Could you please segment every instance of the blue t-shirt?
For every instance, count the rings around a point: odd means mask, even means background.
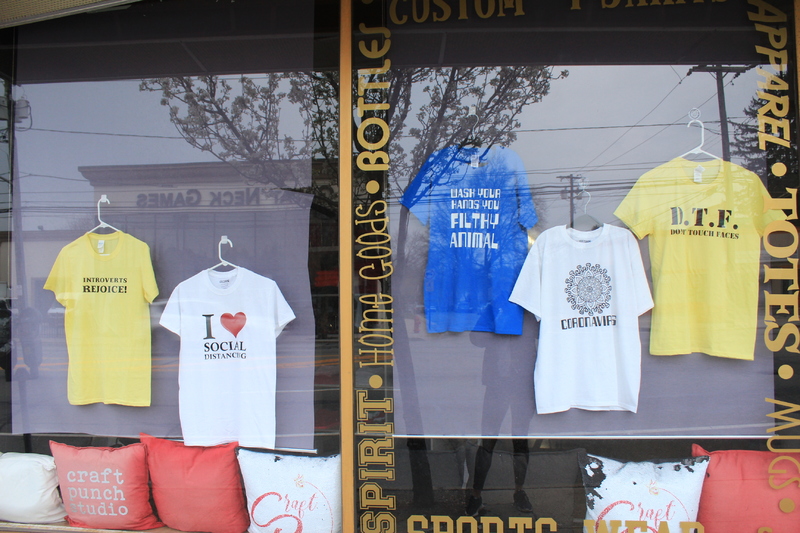
[[[518,335],[522,333],[523,308],[507,300],[527,254],[527,228],[534,227],[537,219],[523,164],[518,155],[508,148],[496,147],[490,149],[452,146],[432,154],[407,189],[401,201],[422,223],[429,226],[430,239],[424,291],[427,328],[430,333],[449,331],[483,331]]]

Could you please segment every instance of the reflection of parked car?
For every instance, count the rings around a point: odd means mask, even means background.
[[[23,359],[29,373],[28,378],[31,379],[38,377],[38,368],[42,361],[41,329],[42,321],[41,313],[36,309],[32,307],[26,307],[20,311],[16,318],[17,322],[17,327],[15,328],[16,338],[19,342],[17,346],[21,347]]]
[[[65,309],[66,308],[57,301],[55,299],[47,311],[47,317],[45,318],[46,324],[49,328],[54,328],[54,332],[63,329]]]
[[[54,302],[48,310],[47,312],[48,316],[59,317],[63,315],[65,311],[65,307],[61,305],[58,301],[54,301]]]
[[[12,373],[11,318],[11,312],[8,306],[7,300],[0,300],[0,367],[3,368],[5,375],[5,381],[10,382]]]
[[[40,330],[40,336],[44,338],[57,338],[64,335],[64,318],[65,308],[57,301],[53,299],[51,304],[42,317],[42,322]]]

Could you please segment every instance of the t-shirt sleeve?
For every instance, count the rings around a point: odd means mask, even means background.
[[[148,303],[152,303],[159,293],[155,277],[151,259],[149,246],[144,243],[144,250],[143,263],[141,267],[141,271],[143,296]]]
[[[654,304],[645,271],[638,243],[630,233],[626,232],[625,241],[626,239],[627,254],[630,259],[630,265],[631,285],[634,291],[635,305],[635,309],[637,316],[642,314],[653,308]]]
[[[50,270],[50,273],[47,277],[47,279],[44,283],[45,290],[52,291],[56,294],[56,299],[63,305],[61,299],[61,295],[64,289],[64,278],[61,273],[61,254],[59,253],[53,266]]]
[[[181,334],[180,329],[180,300],[181,296],[180,285],[178,285],[173,291],[163,311],[159,321],[160,325],[180,336]]]
[[[294,313],[278,287],[275,285],[275,294],[274,303],[275,307],[274,311],[275,323],[275,334],[276,338],[280,334],[287,324],[296,318]]]
[[[56,300],[63,305],[66,305],[66,291],[67,293],[64,265],[65,261],[63,257],[63,250],[58,255],[53,265],[43,288],[52,291],[55,295]]]
[[[614,215],[625,223],[636,236],[641,239],[653,232],[653,219],[650,215],[650,211],[648,207],[649,198],[646,184],[647,180],[647,174],[644,174],[634,185],[614,212]]]
[[[542,316],[541,286],[542,282],[541,277],[541,265],[542,259],[540,245],[540,240],[537,240],[529,251],[519,275],[509,298],[510,301],[519,305],[535,315],[540,320]]]

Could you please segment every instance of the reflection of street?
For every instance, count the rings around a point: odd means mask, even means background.
[[[42,359],[36,376],[31,374],[22,357],[17,356],[12,391],[10,395],[12,417],[16,431],[27,433],[27,428],[49,423],[54,432],[73,433],[83,432],[103,435],[138,436],[138,431],[156,434],[171,435],[180,434],[180,426],[177,416],[177,395],[171,392],[177,379],[177,357],[154,356],[152,366],[152,406],[146,408],[115,405],[94,404],[81,406],[67,404],[67,385],[68,355],[62,327],[44,327],[42,339]],[[110,428],[105,424],[105,431],[98,428],[98,421],[104,416],[119,420],[118,425]],[[135,434],[125,428],[131,418],[135,420],[138,429]]]
[[[423,411],[422,415],[424,419],[437,418],[444,426],[438,425],[435,434],[440,435],[458,434],[456,426],[479,427],[481,416],[481,409],[463,409],[475,403],[476,397],[483,397],[481,378],[482,354],[469,352],[473,348],[466,334],[442,334],[447,337],[449,350],[443,350],[435,344],[422,340],[410,340],[412,353],[414,354],[415,373],[420,405]],[[451,416],[448,425],[447,412],[454,406],[459,406],[459,420],[454,420]],[[402,390],[395,393],[397,408],[402,409]],[[451,387],[451,383],[458,383],[459,387]],[[402,415],[398,413],[395,418],[402,419]]]
[[[446,333],[424,338],[411,338],[410,342],[423,421],[423,426],[428,434],[441,435],[475,436],[488,434],[483,430],[483,417],[486,379],[484,366],[486,357],[508,357],[508,354],[484,353],[485,348],[474,346],[469,333]],[[532,368],[534,345],[531,341],[526,367],[514,369],[514,380],[521,387],[512,392],[526,406],[519,409],[521,421],[529,420],[533,410]],[[500,420],[484,421],[500,430],[500,434],[510,434],[511,415],[503,408],[501,412],[492,413]],[[402,410],[402,389],[396,392],[398,409]],[[398,414],[396,419],[401,419],[403,414]],[[465,428],[475,429],[465,433]],[[523,431],[527,429],[527,424],[523,424]]]
[[[765,417],[764,398],[773,395],[772,354],[759,346],[754,361],[741,361],[698,354],[659,357],[648,354],[649,312],[640,318],[642,337],[642,380],[638,412],[599,412],[576,409],[547,415],[533,414],[526,435],[532,437],[575,436],[651,436],[658,437],[674,435],[762,435],[771,420]],[[409,340],[424,436],[473,437],[484,435],[482,420],[485,384],[482,380],[484,349],[470,343],[469,333],[423,334],[413,337]],[[533,410],[533,386],[532,377],[535,346],[532,340],[530,346],[531,369],[519,382],[524,389],[513,393],[529,400]],[[396,430],[398,435],[407,437],[402,390],[396,390]],[[520,434],[512,431],[511,416],[506,412],[500,424],[499,436]],[[525,332],[526,336],[535,329],[532,315],[526,314]],[[760,326],[757,335],[762,338],[764,329]]]

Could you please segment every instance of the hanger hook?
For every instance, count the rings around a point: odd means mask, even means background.
[[[228,239],[227,235],[223,235],[220,240],[218,244],[218,255],[220,262],[226,266],[230,264],[222,258],[222,252],[221,252],[223,244],[229,244],[233,248],[233,242]]]
[[[588,206],[592,198],[592,197],[591,193],[588,190],[584,190],[583,192],[588,195],[588,196],[587,200],[584,206],[584,214],[589,214],[587,213],[588,209]]]
[[[588,179],[584,176],[580,176],[580,180],[578,184],[578,188],[581,194],[584,193],[589,196],[584,206],[584,214],[588,214],[588,206],[592,198],[591,194],[587,187],[588,185]]]
[[[106,194],[102,194],[100,198],[97,203],[97,216],[98,220],[101,224],[105,224],[102,219],[100,213],[100,204],[102,203],[106,203],[110,204],[110,202],[108,199]]]
[[[701,111],[697,108],[692,108],[688,114],[690,120],[687,124],[687,128],[692,126],[692,124],[697,123],[701,129],[700,133],[701,139],[699,146],[695,149],[701,148],[704,144],[704,138],[705,130],[703,122],[699,120],[701,115]]]

